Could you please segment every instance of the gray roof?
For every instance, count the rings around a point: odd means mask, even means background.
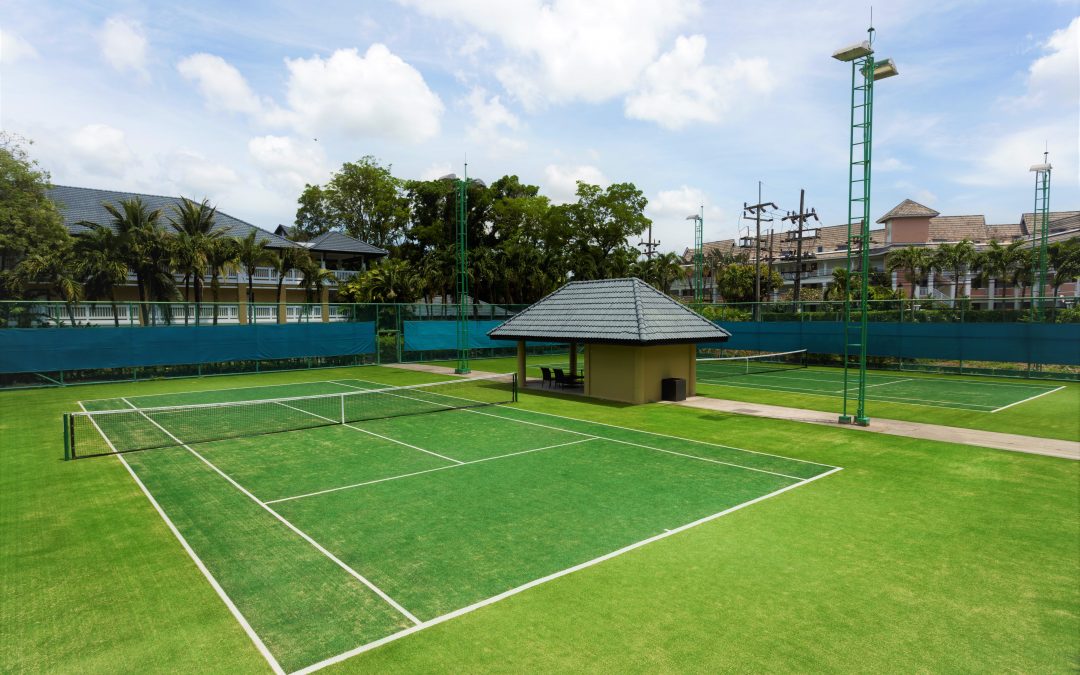
[[[645,345],[710,342],[726,341],[730,336],[728,332],[637,278],[571,282],[488,332],[489,337],[495,339]]]
[[[181,204],[181,197],[174,197],[66,186],[54,186],[47,191],[47,196],[55,203],[69,232],[76,235],[86,230],[85,226],[77,225],[81,220],[111,226],[112,218],[102,205],[103,202],[116,205],[121,201],[138,197],[150,209],[162,209],[161,223],[162,227],[170,227],[168,218],[173,215],[173,206]],[[215,215],[216,228],[223,229],[230,236],[243,237],[255,229],[259,241],[266,241],[270,248],[294,248],[294,243],[218,210]]]
[[[918,203],[910,199],[905,199],[899,204],[876,221],[878,223],[883,223],[893,218],[916,217],[933,217],[941,215],[935,210]]]
[[[362,254],[383,256],[388,255],[388,251],[337,231],[329,231],[309,241],[301,244],[311,250],[318,251]]]

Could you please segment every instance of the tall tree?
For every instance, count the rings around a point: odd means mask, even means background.
[[[237,260],[245,273],[247,285],[247,300],[250,306],[254,303],[253,279],[259,266],[272,264],[273,256],[267,245],[267,238],[253,228],[246,236],[238,240],[237,247]],[[249,313],[253,313],[253,308],[249,306]]]
[[[408,221],[408,204],[403,191],[403,182],[391,175],[389,168],[381,166],[374,157],[366,156],[355,162],[346,162],[324,187],[308,185],[300,196],[296,220],[296,227],[307,236],[315,236],[331,229],[340,229],[352,236],[383,248],[390,248],[399,243]]]
[[[953,299],[960,298],[959,287],[961,275],[968,271],[975,258],[976,252],[975,245],[967,238],[955,244],[944,243],[939,246],[933,254],[932,267],[939,271],[947,272],[952,276],[953,286]]]
[[[238,261],[239,249],[239,240],[231,237],[218,237],[210,241],[206,253],[206,262],[210,272],[211,280],[211,293],[213,305],[213,324],[217,326],[219,315],[220,289],[220,279],[223,274],[227,274],[235,269]]]
[[[207,256],[213,240],[224,235],[224,230],[215,227],[216,208],[209,205],[208,200],[204,199],[197,203],[189,198],[182,198],[180,203],[172,208],[174,212],[169,219],[172,226],[179,236],[178,249],[179,257],[185,277],[193,277],[196,308],[196,322],[199,321],[200,305],[203,300],[204,279],[207,266]]]
[[[18,291],[23,292],[31,285],[38,285],[46,291],[46,300],[52,300],[54,295],[64,302],[72,326],[75,326],[74,306],[83,296],[83,286],[74,272],[73,248],[70,244],[50,249],[37,249],[22,258],[12,271],[11,282]]]
[[[45,251],[70,244],[70,237],[55,204],[47,197],[46,192],[50,187],[49,174],[30,158],[25,148],[30,142],[5,132],[0,132],[0,271],[9,270],[24,256],[34,251]]]
[[[172,276],[171,265],[172,238],[159,226],[161,215],[160,209],[150,209],[138,196],[115,204],[103,203],[102,207],[110,214],[112,227],[119,236],[128,266],[135,272],[142,322],[144,326],[152,316],[145,302],[149,300],[168,300],[175,294],[175,281]]]
[[[934,260],[931,252],[924,247],[909,246],[889,253],[885,259],[886,268],[890,271],[902,270],[910,284],[910,297],[914,299],[916,287],[926,282],[930,271],[933,267]]]
[[[1072,281],[1080,282],[1080,237],[1073,237],[1065,241],[1055,242],[1048,247],[1048,265],[1053,270],[1051,294],[1056,298],[1062,284]]]
[[[579,180],[577,187],[577,202],[560,209],[571,233],[569,243],[570,267],[576,279],[608,278],[627,274],[638,253],[628,245],[628,238],[641,234],[651,222],[643,213],[648,201],[632,183],[616,183],[605,189]]]
[[[1020,252],[1027,243],[1022,241],[1016,241],[1007,245],[1003,245],[995,240],[991,240],[985,249],[978,252],[973,261],[971,267],[981,281],[999,280],[1006,283],[1017,264]],[[989,305],[992,310],[996,301],[992,295],[989,300]]]
[[[124,244],[121,237],[110,227],[93,223],[80,223],[88,228],[74,242],[74,257],[75,273],[82,281],[86,297],[92,300],[107,299],[110,303],[115,326],[120,326],[115,293],[115,288],[127,282],[128,265]]]

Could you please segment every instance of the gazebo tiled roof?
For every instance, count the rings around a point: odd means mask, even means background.
[[[726,341],[731,336],[728,332],[637,278],[603,280],[571,282],[488,332],[492,339],[618,344],[642,346]]]

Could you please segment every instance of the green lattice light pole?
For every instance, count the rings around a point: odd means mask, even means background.
[[[449,174],[439,179],[453,182],[455,189],[456,251],[455,277],[457,307],[457,366],[454,371],[459,374],[467,374],[471,372],[469,364],[469,350],[468,299],[469,295],[468,274],[467,200],[467,194],[469,183],[484,186],[484,182],[477,179],[469,180],[467,174],[467,162],[464,166],[464,178],[459,179],[455,174]]]
[[[852,67],[848,206],[846,267],[847,275],[844,304],[844,383],[842,412],[839,421],[867,426],[870,422],[865,410],[868,302],[869,255],[870,249],[870,215],[873,97],[873,82],[899,74],[892,59],[875,60],[872,46],[875,31],[871,26],[868,30],[868,39],[835,52],[833,58],[843,62],[850,62]],[[857,337],[853,337],[851,313],[855,245],[859,246],[859,293],[860,314],[857,326]],[[858,356],[857,407],[854,417],[849,414],[848,403],[852,393],[849,383],[851,351],[854,347]]]
[[[1047,280],[1048,254],[1050,179],[1052,167],[1048,161],[1048,152],[1044,152],[1044,163],[1031,166],[1030,170],[1036,174],[1035,188],[1034,227],[1032,234],[1032,263],[1035,269],[1036,277],[1032,295],[1031,312],[1033,320],[1041,320],[1045,314],[1045,291]]]
[[[704,302],[704,278],[703,274],[704,268],[703,237],[703,204],[699,213],[687,216],[686,220],[691,220],[695,221],[694,266],[694,279],[693,284],[695,304],[699,305]]]

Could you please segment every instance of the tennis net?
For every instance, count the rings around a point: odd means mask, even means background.
[[[191,405],[77,412],[65,415],[65,455],[71,459],[290,431],[354,422],[516,402],[517,388],[516,374],[511,374],[445,381],[436,383],[353,391],[331,394]]]
[[[806,367],[806,349],[759,355],[697,359],[697,376],[699,380],[704,380],[759,373],[764,373],[802,368]]]

